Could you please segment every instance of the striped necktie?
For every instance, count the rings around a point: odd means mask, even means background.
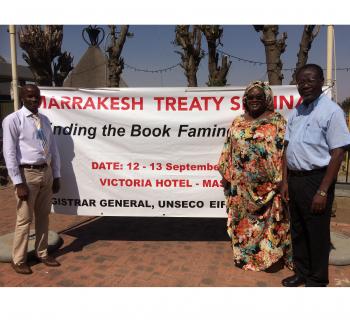
[[[49,162],[49,157],[48,159],[49,153],[49,148],[48,143],[41,125],[41,121],[39,115],[37,114],[32,114],[32,116],[34,120],[35,125],[37,129],[37,138],[40,139],[43,149],[45,158],[47,161],[48,164]]]

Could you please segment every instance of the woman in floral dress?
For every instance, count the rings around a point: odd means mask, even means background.
[[[227,228],[232,241],[233,257],[236,265],[246,270],[260,271],[268,268],[283,258],[287,267],[292,268],[290,229],[287,213],[284,209],[279,191],[280,184],[282,179],[282,157],[284,146],[284,137],[286,121],[281,114],[274,112],[272,91],[268,84],[260,81],[255,81],[247,86],[243,98],[244,114],[234,119],[227,136],[219,162],[219,170],[223,178],[224,189],[228,216]]]

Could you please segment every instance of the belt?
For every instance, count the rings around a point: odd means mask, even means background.
[[[21,164],[20,166],[21,168],[34,169],[43,169],[48,166],[47,165],[46,163],[43,164],[37,164],[39,165],[31,164]]]
[[[319,168],[311,170],[298,171],[294,170],[288,170],[288,174],[291,176],[297,176],[301,177],[302,176],[306,176],[315,174],[325,172],[327,170],[327,166],[325,167]]]

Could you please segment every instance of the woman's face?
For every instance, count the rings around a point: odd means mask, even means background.
[[[258,87],[253,87],[255,88],[250,89],[247,94],[247,110],[249,114],[253,117],[257,117],[264,113],[266,110],[266,100],[264,90]]]

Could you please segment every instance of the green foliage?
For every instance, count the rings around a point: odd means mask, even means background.
[[[347,97],[341,104],[342,109],[343,109],[346,114],[349,114],[350,110],[350,97]]]
[[[342,108],[346,116],[346,120],[348,125],[349,125],[350,111],[350,97],[347,97],[340,105]]]

